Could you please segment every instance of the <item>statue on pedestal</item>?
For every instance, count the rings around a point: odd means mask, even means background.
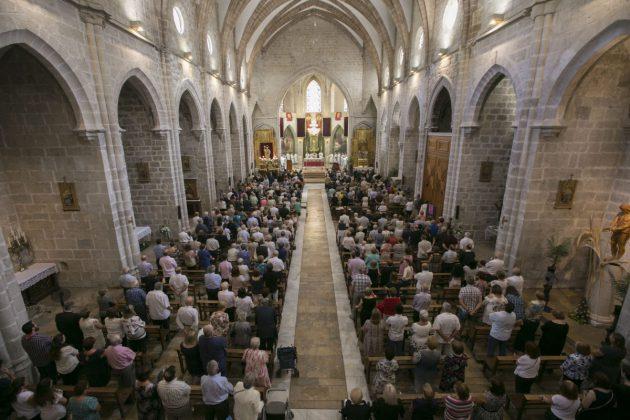
[[[630,238],[630,203],[628,203],[619,205],[620,211],[613,220],[608,228],[606,228],[602,231],[611,231],[610,245],[613,260],[618,260],[622,258],[625,252],[625,248],[626,244]]]

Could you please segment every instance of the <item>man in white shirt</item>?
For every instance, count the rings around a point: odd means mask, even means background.
[[[387,318],[385,322],[388,330],[388,344],[394,350],[396,355],[399,356],[404,354],[404,331],[408,324],[408,318],[403,315],[403,307],[400,303],[396,308],[396,314]]]
[[[238,258],[238,253],[239,251],[237,247],[237,244],[233,243],[227,252],[227,260],[231,262],[236,262]]]
[[[418,248],[417,257],[420,259],[424,259],[428,257],[428,255],[432,250],[432,246],[431,242],[427,240],[426,236],[423,236],[421,241],[418,244]]]
[[[469,232],[465,232],[463,237],[459,242],[459,247],[461,250],[465,250],[467,246],[467,245],[471,245],[471,249],[475,248],[474,247],[474,241],[470,238],[470,234]]]
[[[414,277],[416,281],[416,288],[419,289],[425,288],[430,291],[431,289],[431,285],[433,277],[433,272],[429,271],[427,263],[423,263],[421,267],[422,271],[416,274]]]
[[[343,213],[339,218],[339,222],[344,224],[347,228],[349,226],[350,222],[350,218],[347,214]]]
[[[273,268],[271,270],[275,273],[279,273],[281,272],[285,269],[285,265],[283,261],[279,258],[278,257],[278,251],[274,251],[272,255],[274,255],[268,261],[268,263],[271,263]]]
[[[519,267],[514,267],[512,270],[512,276],[511,276],[506,279],[507,283],[507,286],[512,286],[518,291],[519,295],[521,295],[522,297],[524,284],[524,279],[521,275],[521,271]]]
[[[220,247],[220,243],[218,241],[215,237],[211,237],[207,239],[206,244],[206,249],[208,249],[215,259],[218,255],[218,251]]]
[[[243,381],[236,384],[234,388],[234,404],[233,411],[235,419],[244,420],[256,420],[262,411],[264,405],[259,391],[255,389],[254,384],[256,380],[256,375],[252,372],[246,374]]]
[[[447,302],[442,304],[442,312],[438,315],[435,318],[432,328],[437,334],[438,341],[442,355],[450,355],[452,352],[452,347],[451,345],[459,331],[461,327],[459,319],[452,311],[451,305]]]
[[[121,276],[119,278],[119,283],[122,288],[125,289],[133,287],[137,282],[137,279],[131,274],[130,273],[130,269],[127,267],[123,267]]]
[[[176,270],[176,274],[169,279],[169,286],[173,292],[176,298],[180,300],[180,305],[184,305],[186,299],[188,295],[187,291],[188,291],[189,282],[186,276],[182,272],[181,268],[177,266]]]
[[[178,235],[179,242],[182,244],[188,244],[188,243],[193,241],[193,239],[190,235],[189,233],[184,230],[185,231],[181,231]]]
[[[177,267],[177,263],[175,259],[170,256],[168,251],[165,251],[165,255],[160,259],[159,264],[162,269],[163,273],[163,277],[168,280],[172,276],[175,274],[175,270]]]
[[[163,378],[157,385],[157,391],[167,418],[178,419],[192,418],[190,399],[190,395],[191,387],[187,383],[176,378],[176,370],[174,366],[170,366],[164,371]]]
[[[196,227],[201,220],[202,222],[202,219],[199,214],[199,212],[195,212],[194,215],[194,216],[191,220],[191,226]]]
[[[148,307],[150,319],[159,324],[165,329],[169,329],[169,319],[171,311],[170,302],[168,296],[163,291],[163,285],[160,281],[154,284],[155,290],[148,292],[146,299],[146,306]]]
[[[192,297],[187,297],[184,305],[180,307],[177,313],[176,318],[176,323],[179,329],[182,330],[185,328],[190,328],[194,330],[198,330],[199,320],[199,314],[197,309],[193,307],[194,301]]]
[[[483,271],[492,276],[496,276],[497,273],[504,270],[504,264],[503,257],[502,253],[497,252],[492,260],[488,261],[482,271]]]
[[[504,310],[493,312],[488,315],[491,323],[491,328],[488,339],[487,355],[491,357],[495,356],[495,348],[498,348],[498,352],[500,356],[506,355],[507,348],[507,344],[509,340],[516,321],[516,316],[513,311],[515,306],[509,301],[505,306]]]

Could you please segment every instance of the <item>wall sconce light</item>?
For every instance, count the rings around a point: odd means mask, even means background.
[[[445,56],[448,52],[448,49],[446,48],[441,48],[440,50],[439,48],[438,56],[443,57],[441,56]]]
[[[143,22],[135,20],[137,21],[130,21],[130,29],[136,32],[144,32],[144,29],[142,25],[142,23]]]
[[[192,52],[188,51],[186,52],[184,52],[184,58],[189,61],[191,61],[193,57]]]
[[[491,27],[492,26],[495,26],[500,24],[504,22],[504,14],[493,14],[491,19],[489,23]]]

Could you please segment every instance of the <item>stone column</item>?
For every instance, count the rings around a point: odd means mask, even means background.
[[[173,139],[172,135],[178,135],[180,129],[157,128],[152,130],[154,135],[163,143],[167,144],[170,159],[170,167],[174,199],[173,203],[179,207],[179,217],[177,221],[177,227],[180,231],[188,228],[189,223],[187,211],[185,194],[183,190],[183,173],[181,167],[181,161],[179,149],[174,146],[175,143],[179,144],[178,137]]]
[[[447,185],[451,185],[450,194],[448,189],[445,195],[444,214],[455,217],[457,211],[459,186],[459,179],[461,167],[463,145],[468,142],[472,141],[479,131],[479,126],[474,123],[463,123],[460,127],[457,137],[453,136],[451,139],[451,150],[450,155]]]
[[[589,316],[591,325],[608,327],[613,323],[614,319],[613,313],[615,286],[616,279],[621,279],[625,272],[620,266],[606,265],[600,272],[600,278],[595,281],[588,292]]]
[[[425,128],[421,131],[421,135],[419,135],[418,158],[416,164],[416,171],[414,192],[414,196],[421,195],[423,188],[423,180],[426,150],[426,146],[428,139],[429,128]]]
[[[21,336],[22,338],[21,326],[28,321],[28,317],[23,299],[19,287],[15,278],[7,247],[1,229],[0,231],[0,355],[2,359],[7,361],[7,367],[11,368],[18,375],[31,379],[31,364],[27,355],[24,351],[21,345]]]
[[[192,133],[195,138],[200,144],[203,151],[204,173],[204,179],[198,180],[200,185],[204,185],[200,190],[200,198],[202,203],[202,207],[207,211],[210,211],[213,201],[213,178],[210,165],[211,159],[208,152],[208,148],[206,138],[206,129],[193,129]]]

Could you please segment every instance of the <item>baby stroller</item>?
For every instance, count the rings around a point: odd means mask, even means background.
[[[291,420],[294,416],[289,407],[288,397],[288,393],[286,389],[274,388],[269,388],[266,392],[266,403],[263,411],[262,420]]]
[[[297,363],[297,351],[296,347],[292,346],[286,347],[280,347],[276,349],[276,352],[279,363],[279,369],[276,376],[280,376],[283,370],[290,370],[295,377],[299,377],[299,372],[296,365]]]

